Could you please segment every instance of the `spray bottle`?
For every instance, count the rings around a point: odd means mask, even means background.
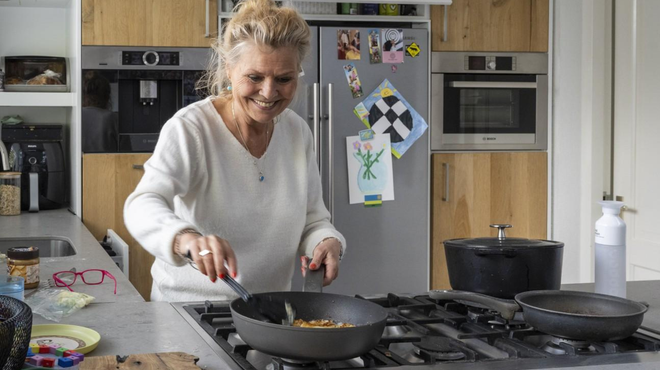
[[[603,216],[595,223],[595,293],[611,295],[626,298],[626,225],[619,215],[623,202],[613,201],[601,201],[598,203],[602,206]]]

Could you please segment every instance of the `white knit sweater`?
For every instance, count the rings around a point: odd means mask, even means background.
[[[129,232],[144,248],[157,258],[150,271],[153,277],[152,300],[181,301],[232,299],[235,295],[219,278],[215,284],[172,252],[173,239],[182,229],[193,228],[207,235],[217,235],[230,243],[237,257],[239,281],[249,292],[288,291],[298,254],[312,255],[314,247],[325,237],[336,237],[346,247],[344,238],[329,221],[330,216],[323,202],[319,173],[313,150],[311,131],[304,120],[288,109],[281,114],[265,156],[257,162],[265,177],[264,183],[259,181],[259,169],[255,167],[252,157],[227,128],[212,103],[211,97],[180,110],[163,126],[158,143],[152,157],[144,165],[145,175],[125,203],[124,218]]]

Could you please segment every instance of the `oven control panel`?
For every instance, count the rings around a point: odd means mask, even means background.
[[[152,51],[122,51],[122,65],[149,66],[178,66],[180,61],[179,52],[156,51],[150,50]]]
[[[516,56],[465,56],[464,65],[464,69],[467,71],[516,71]]]

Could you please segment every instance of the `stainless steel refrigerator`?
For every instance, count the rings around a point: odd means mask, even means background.
[[[315,136],[325,201],[331,213],[333,225],[346,237],[348,247],[340,268],[339,278],[323,291],[345,294],[359,294],[419,292],[429,288],[429,217],[430,201],[429,178],[429,140],[428,130],[398,159],[393,156],[394,201],[384,201],[380,207],[366,207],[362,204],[349,204],[349,189],[346,152],[346,137],[356,135],[366,127],[353,112],[353,108],[377,88],[385,79],[389,80],[408,102],[428,123],[429,117],[430,72],[429,67],[428,33],[427,29],[403,29],[404,47],[414,42],[420,47],[421,53],[415,57],[405,56],[402,64],[370,64],[367,33],[372,27],[332,27],[312,26],[312,46],[310,54],[303,64],[304,75],[299,86],[299,98],[290,107],[308,121]],[[359,29],[361,37],[361,60],[338,60],[338,33],[339,29]],[[364,95],[354,99],[342,67],[350,62],[355,64]],[[295,272],[292,289],[299,290],[301,285],[300,273]]]

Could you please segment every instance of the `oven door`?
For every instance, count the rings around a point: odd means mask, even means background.
[[[547,75],[519,75],[501,74],[495,75],[473,74],[432,74],[433,101],[432,124],[432,150],[545,150],[547,146]]]

